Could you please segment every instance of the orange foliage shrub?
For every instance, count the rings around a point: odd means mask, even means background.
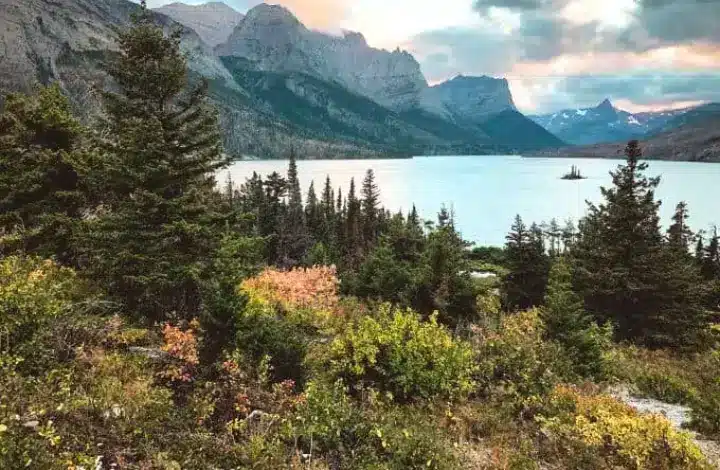
[[[318,266],[311,268],[297,268],[290,271],[282,271],[272,268],[267,268],[258,276],[245,280],[241,285],[241,290],[249,295],[253,299],[280,305],[286,309],[303,308],[308,308],[324,310],[334,310],[337,306],[339,301],[338,292],[338,281],[335,266]]]
[[[188,382],[192,381],[193,374],[195,367],[199,364],[198,352],[197,329],[199,325],[194,319],[190,324],[190,328],[184,331],[178,327],[167,324],[163,327],[164,344],[161,349],[169,355],[172,360],[172,364],[164,371],[162,376],[174,382]]]

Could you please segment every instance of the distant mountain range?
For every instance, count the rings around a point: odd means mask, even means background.
[[[712,103],[675,113],[668,120],[662,119],[663,123],[652,129],[645,135],[639,137],[645,158],[663,160],[711,162],[720,162],[720,104]],[[617,138],[615,142],[570,147],[534,152],[533,156],[572,157],[603,158],[622,158],[624,149],[627,142]]]
[[[191,80],[209,79],[211,97],[219,108],[226,149],[232,154],[271,157],[286,155],[291,147],[309,158],[364,157],[395,155],[516,153],[564,145],[563,141],[516,110],[506,80],[483,77],[459,77],[430,88],[414,56],[400,50],[388,51],[370,48],[361,34],[348,32],[338,37],[307,29],[290,11],[277,5],[260,4],[243,15],[218,2],[195,6],[173,3],[156,10],[156,19],[165,29],[182,28],[181,46],[188,57]],[[104,71],[106,62],[118,50],[114,40],[116,28],[127,24],[137,5],[127,0],[74,0],[52,1],[0,0],[0,43],[5,46],[0,58],[0,91],[28,91],[38,83],[58,82],[70,97],[79,114],[89,118],[100,110],[95,88],[112,86]]]
[[[674,118],[685,113],[688,109],[653,112],[631,113],[615,108],[608,98],[595,107],[560,111],[555,113],[529,117],[537,123],[569,144],[578,145],[585,145],[609,142],[624,141],[641,138],[656,131],[667,129]]]

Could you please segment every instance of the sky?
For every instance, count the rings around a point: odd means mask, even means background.
[[[418,60],[431,85],[458,75],[484,75],[507,78],[518,109],[530,113],[554,112],[561,109],[593,106],[609,97],[617,107],[633,112],[684,107],[704,102],[720,101],[720,0],[272,0],[289,8],[309,27],[330,32],[346,29],[361,32],[372,47],[409,50]],[[222,0],[243,13],[259,0]],[[171,0],[149,0],[150,6],[159,6]],[[195,0],[185,3],[204,3]]]

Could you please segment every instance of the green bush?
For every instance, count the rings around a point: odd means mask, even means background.
[[[715,390],[707,390],[695,400],[691,404],[691,418],[690,427],[695,430],[707,436],[714,437],[720,436],[720,387],[716,387]]]
[[[446,470],[459,468],[452,446],[445,432],[439,428],[432,410],[412,407],[399,407],[382,399],[376,392],[370,391],[361,403],[352,400],[343,384],[339,381],[332,384],[321,382],[309,382],[305,395],[306,399],[295,417],[292,435],[299,444],[302,452],[320,456],[334,468],[345,470],[370,469],[400,470],[411,469]]]
[[[391,393],[399,402],[441,396],[451,398],[465,396],[473,387],[472,375],[475,370],[473,353],[469,344],[455,339],[446,328],[438,323],[435,316],[424,322],[419,315],[409,310],[394,309],[387,304],[381,305],[375,315],[361,318],[358,323],[338,337],[332,342],[326,364],[331,374],[346,381],[355,391],[368,387]]]
[[[639,376],[635,380],[635,385],[642,394],[668,403],[681,404],[685,404],[692,403],[697,397],[698,393],[696,389],[679,377],[662,373],[656,373],[650,372]]]
[[[483,330],[477,340],[477,345],[479,361],[478,382],[481,394],[494,398],[506,405],[523,409],[531,402],[535,402],[548,393],[563,377],[569,367],[563,358],[562,350],[555,344],[544,340],[544,326],[537,309],[508,315],[501,319],[500,326],[495,330],[491,329]]]
[[[0,347],[11,350],[30,340],[47,323],[69,313],[85,294],[85,289],[71,269],[59,267],[51,261],[33,257],[12,256],[0,259],[0,335],[2,339]]]
[[[237,320],[236,347],[254,367],[258,367],[266,361],[270,367],[270,377],[275,381],[290,379],[294,380],[301,389],[307,378],[307,372],[304,364],[311,332],[309,326],[295,321],[292,317],[273,314],[272,309],[262,308],[251,301]]]

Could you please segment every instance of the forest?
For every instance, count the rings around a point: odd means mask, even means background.
[[[216,112],[206,101],[206,85],[190,81],[178,36],[155,25],[144,6],[129,28],[118,32],[119,53],[106,67],[113,86],[100,91],[104,113],[92,122],[80,122],[58,85],[6,97],[0,120],[0,469],[370,469],[602,469],[665,470],[718,468],[720,428],[720,238],[717,233],[691,232],[688,205],[678,201],[672,221],[661,221],[655,190],[661,183],[644,161],[638,141],[629,142],[600,204],[588,204],[587,215],[576,223],[527,223],[517,215],[504,247],[476,247],[462,238],[452,212],[442,207],[432,220],[423,220],[416,210],[395,214],[383,208],[372,170],[344,191],[330,180],[301,194],[296,157],[290,148],[287,174],[256,175],[244,182],[216,182],[215,175],[231,163],[221,148]],[[682,430],[663,415],[639,412],[618,396],[618,390],[689,408],[689,420]]]

